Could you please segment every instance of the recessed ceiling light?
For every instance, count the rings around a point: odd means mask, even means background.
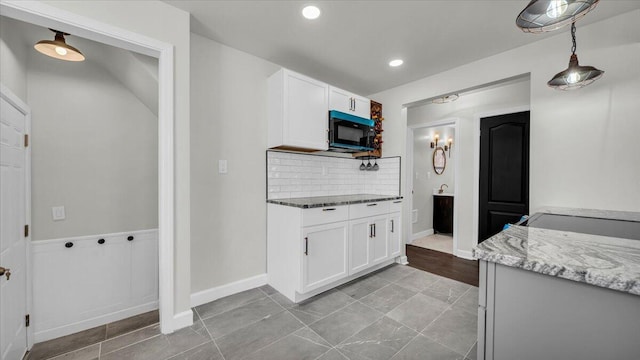
[[[303,8],[302,13],[304,17],[311,20],[316,19],[320,16],[321,12],[319,8],[315,6],[311,5]]]
[[[389,66],[393,67],[397,67],[403,64],[403,60],[399,59],[395,59],[389,62]]]

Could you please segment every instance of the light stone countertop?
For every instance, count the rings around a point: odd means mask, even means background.
[[[320,207],[344,205],[373,202],[395,200],[403,199],[401,196],[364,194],[359,194],[355,195],[322,196],[318,197],[291,198],[281,199],[270,199],[266,202],[281,205],[302,208],[315,208]]]
[[[633,294],[640,295],[640,241],[636,240],[522,226],[512,225],[511,227],[491,237],[474,248],[473,253],[476,258],[508,266],[580,282]],[[615,219],[630,221],[640,221],[640,213],[560,208],[546,208],[539,212],[563,215]]]

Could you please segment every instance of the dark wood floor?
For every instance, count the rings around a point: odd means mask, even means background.
[[[406,245],[406,253],[408,260],[409,266],[436,274],[459,281],[472,285],[478,286],[479,278],[479,266],[477,260],[468,260],[453,256],[453,255],[433,250],[423,248],[412,245]]]

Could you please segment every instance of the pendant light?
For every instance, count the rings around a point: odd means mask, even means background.
[[[599,0],[532,0],[518,16],[516,20],[516,25],[524,32],[536,33],[552,31],[574,22],[585,15],[590,11],[595,8]]]
[[[64,36],[69,34],[57,30],[49,29],[55,33],[55,38],[53,41],[49,40],[42,40],[35,44],[34,48],[41,53],[54,58],[67,61],[84,61],[85,59],[84,55],[76,48],[67,44],[65,40]]]
[[[581,88],[590,84],[603,76],[604,71],[603,71],[591,66],[583,66],[579,65],[576,53],[576,38],[575,34],[576,30],[575,23],[572,23],[571,31],[572,39],[572,53],[568,68],[555,75],[547,84],[551,87],[560,90],[573,90]]]

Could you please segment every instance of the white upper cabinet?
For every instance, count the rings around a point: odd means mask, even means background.
[[[279,148],[323,151],[328,149],[328,117],[329,85],[286,69],[281,69],[268,79],[268,148]]]
[[[334,110],[365,118],[370,119],[370,100],[361,96],[353,94],[347,91],[331,86],[329,88],[329,110]]]

